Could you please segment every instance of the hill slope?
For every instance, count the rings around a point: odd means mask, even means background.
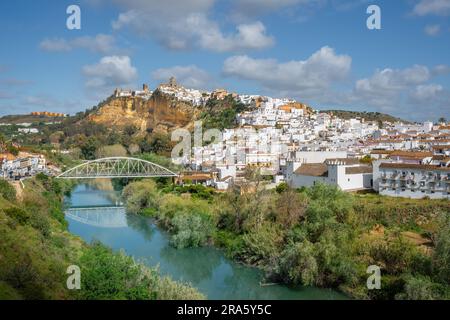
[[[346,120],[353,118],[363,118],[367,121],[373,121],[392,122],[390,123],[397,122],[410,123],[410,122],[387,114],[376,112],[366,112],[339,110],[324,110],[323,113],[333,114],[333,115]]]

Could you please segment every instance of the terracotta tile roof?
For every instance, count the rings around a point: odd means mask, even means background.
[[[430,152],[420,152],[410,151],[396,150],[390,154],[391,157],[395,157],[414,158],[419,158],[419,159],[433,156],[434,155]]]
[[[450,157],[449,156],[441,155],[434,155],[432,159],[433,160],[444,162],[446,162],[450,161]]]
[[[369,153],[374,154],[390,154],[395,151],[392,150],[373,150]]]
[[[304,164],[299,167],[295,172],[295,173],[299,175],[310,176],[316,176],[321,177],[319,176],[327,177],[328,175],[328,168],[326,164],[322,163],[314,163],[312,164]]]
[[[450,149],[450,145],[435,145],[431,147],[434,149],[439,149],[448,150]]]
[[[347,167],[345,171],[347,175],[348,174],[355,174],[372,173],[373,171],[373,170],[372,166],[358,166],[354,167]]]
[[[180,175],[180,179],[185,180],[195,180],[199,181],[204,180],[208,180],[212,178],[211,174],[207,173],[199,172],[185,172],[187,173],[183,173]]]

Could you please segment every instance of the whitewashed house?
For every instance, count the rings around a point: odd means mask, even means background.
[[[343,158],[339,159],[328,159],[321,163],[307,163],[303,164],[294,171],[293,174],[287,177],[287,182],[292,188],[309,187],[313,186],[319,183],[324,183],[338,186],[345,191],[353,191],[357,190],[370,189],[373,187],[372,168],[371,166],[361,164],[358,159]]]

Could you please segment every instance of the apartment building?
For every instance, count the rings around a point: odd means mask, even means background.
[[[379,194],[388,196],[414,198],[418,199],[427,197],[433,199],[450,199],[450,165],[450,157],[447,162],[447,166],[426,164],[389,162],[383,161],[376,161],[374,164],[373,178],[374,176],[374,188]]]

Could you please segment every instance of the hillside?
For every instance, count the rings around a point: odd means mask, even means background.
[[[14,189],[7,181],[0,179],[0,300],[19,300],[23,299],[36,300],[71,300],[75,299],[86,300],[96,299],[109,300],[200,299],[205,297],[196,290],[188,285],[160,275],[157,269],[146,267],[121,253],[114,252],[98,243],[86,244],[79,238],[69,233],[64,215],[62,201],[65,193],[70,192],[72,186],[70,182],[53,179],[41,175],[25,181],[26,189],[22,197],[18,197]],[[66,285],[67,277],[67,268],[72,265],[80,266],[82,274],[82,286],[80,290],[69,290]],[[116,275],[126,275],[122,277]]]
[[[410,123],[410,122],[387,114],[376,112],[360,112],[356,111],[336,110],[325,110],[320,112],[331,114],[340,118],[347,120],[353,118],[363,118],[367,121],[375,121],[390,122],[392,123],[397,122]]]
[[[52,122],[57,122],[61,121],[65,118],[63,117],[53,117],[42,115],[36,115],[27,114],[23,115],[8,115],[1,117],[0,118],[0,123],[5,124],[9,124],[34,123],[38,123],[45,122],[43,123]]]

